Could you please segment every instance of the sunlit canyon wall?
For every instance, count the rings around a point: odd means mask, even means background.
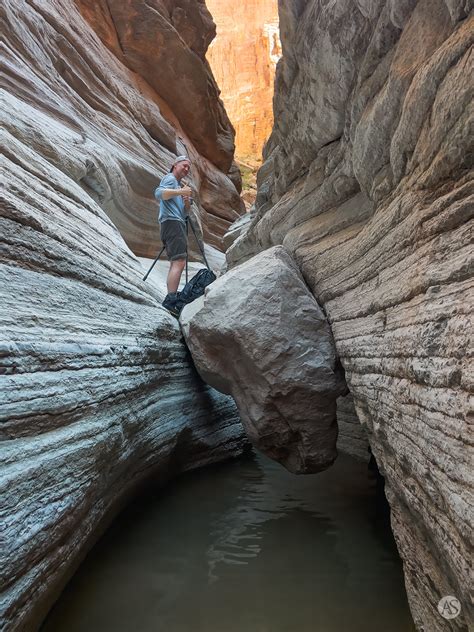
[[[230,119],[236,131],[236,157],[242,159],[260,159],[263,146],[271,132],[273,122],[272,105],[274,78],[276,64],[281,55],[277,0],[206,0],[206,4],[213,16],[217,29],[217,36],[210,45],[206,54],[221,92],[221,96]]]

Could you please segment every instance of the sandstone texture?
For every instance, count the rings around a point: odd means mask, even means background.
[[[3,630],[33,630],[87,550],[137,485],[152,474],[158,483],[183,470],[239,453],[245,441],[233,401],[204,386],[192,367],[176,321],[159,305],[160,294],[153,284],[142,284],[143,270],[105,214],[81,188],[32,149],[10,137],[9,142],[16,162],[3,161],[4,191],[0,205],[3,242],[0,267],[1,291],[1,403],[0,482],[2,538],[2,595],[0,599],[0,622]]]
[[[467,629],[474,624],[469,593],[472,544],[473,497],[472,430],[467,417],[472,401],[473,227],[473,58],[474,22],[472,2],[433,0],[357,0],[295,2],[279,1],[283,58],[277,70],[274,106],[275,123],[259,178],[255,216],[246,235],[237,238],[226,254],[231,267],[278,243],[294,255],[317,301],[326,311],[358,415],[368,434],[373,453],[386,479],[395,535],[403,561],[409,600],[417,628],[426,632]],[[438,614],[437,603],[445,594],[459,597],[463,614],[447,621]]]
[[[335,351],[330,329],[323,312],[309,292],[294,262],[282,247],[276,247],[258,255],[245,264],[227,273],[207,288],[205,296],[185,307],[180,319],[184,335],[196,366],[204,381],[224,393],[231,394],[236,401],[244,427],[253,444],[263,452],[295,473],[320,471],[330,466],[336,457],[336,399],[345,385],[337,373]]]
[[[360,461],[369,462],[370,456],[369,446],[366,429],[360,422],[356,412],[352,395],[349,392],[347,395],[339,397],[337,401],[337,423],[338,429],[337,448],[338,452],[346,453]]]
[[[233,400],[204,385],[193,367],[176,321],[161,306],[162,290],[153,283],[142,283],[143,268],[122,237],[138,253],[156,253],[154,188],[177,152],[187,149],[196,161],[191,185],[211,204],[215,190],[224,189],[229,200],[238,200],[236,189],[224,172],[231,160],[230,129],[220,117],[213,151],[186,136],[178,120],[148,82],[127,67],[121,40],[105,3],[80,3],[81,10],[104,11],[95,24],[108,49],[70,1],[4,1],[0,9],[2,32],[8,43],[2,50],[3,89],[2,94],[0,229],[0,342],[1,356],[0,427],[1,569],[0,628],[6,631],[35,630],[80,560],[137,486],[147,479],[159,485],[178,472],[241,453],[245,438]],[[239,214],[228,204],[228,219],[203,212],[204,234],[217,243],[231,219]],[[199,47],[198,34],[188,27],[184,2],[181,14],[173,10],[173,24],[182,26],[181,46]],[[195,110],[210,108],[210,91],[199,97],[195,91]],[[206,69],[201,43],[199,62]],[[166,29],[177,39],[170,21]],[[142,29],[156,27],[149,22]]]
[[[145,79],[147,83],[168,104],[198,151],[225,172],[229,171],[233,160],[234,144],[234,133],[222,103],[218,98],[218,87],[204,59],[207,47],[215,35],[215,26],[204,0],[154,0],[147,2],[134,0],[76,0],[77,5],[105,43],[132,70]],[[104,20],[104,14],[109,17],[108,24]]]
[[[217,27],[217,36],[211,43],[206,55],[221,91],[221,96],[230,119],[236,131],[236,158],[252,158],[260,160],[263,146],[271,133],[273,122],[272,104],[275,69],[281,54],[277,0],[205,0]]]
[[[229,227],[228,231],[224,234],[223,238],[223,242],[225,250],[226,250],[242,235],[247,232],[248,228],[253,216],[251,212],[244,214]]]
[[[110,217],[134,253],[143,256],[154,256],[160,246],[157,223],[157,204],[153,196],[154,189],[169,168],[176,154],[187,153],[194,163],[189,182],[195,193],[197,216],[201,220],[206,241],[222,249],[222,235],[244,209],[237,190],[239,183],[235,168],[232,164],[233,130],[218,97],[218,90],[204,55],[204,50],[215,29],[204,4],[196,2],[91,2],[87,0],[53,0],[49,2],[4,0],[1,9],[2,28],[8,43],[2,54],[2,67],[6,92],[3,108],[7,130],[13,128],[27,138],[33,135],[45,158],[82,186]],[[60,158],[66,151],[68,162]],[[169,66],[175,59],[175,69]]]

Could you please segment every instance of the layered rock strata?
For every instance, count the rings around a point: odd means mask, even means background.
[[[217,36],[211,43],[206,54],[221,91],[221,95],[227,111],[236,131],[236,154],[238,158],[256,159],[260,161],[262,149],[271,132],[273,121],[272,102],[275,71],[276,65],[281,55],[281,46],[279,33],[277,0],[205,0],[217,27]]]
[[[252,211],[243,215],[231,225],[226,233],[224,234],[223,239],[224,248],[227,250],[240,236],[247,232],[248,228],[253,216]]]
[[[345,387],[336,370],[336,356],[330,329],[323,312],[309,292],[293,261],[283,248],[276,247],[258,255],[245,264],[227,273],[207,288],[205,296],[184,308],[180,320],[187,343],[198,371],[206,382],[222,392],[232,395],[237,403],[243,424],[253,444],[263,452],[295,473],[307,473],[327,469],[336,458],[336,398]]]
[[[240,452],[243,443],[241,427],[233,401],[202,385],[189,361],[176,321],[160,306],[158,292],[140,280],[144,272],[108,218],[83,189],[34,150],[13,136],[7,138],[11,159],[3,160],[4,188],[0,204],[3,241],[0,269],[2,374],[0,469],[2,552],[0,619],[3,630],[33,630],[82,556],[136,485],[153,474],[159,483],[175,473]]]
[[[218,97],[218,88],[205,60],[205,53],[216,32],[215,26],[204,0],[154,0],[145,3],[138,0],[76,0],[76,5],[111,51],[132,70],[145,80],[169,106],[199,153],[204,156],[226,173],[231,169],[234,150],[234,132],[224,108]]]
[[[369,445],[365,428],[360,422],[356,412],[352,395],[350,393],[337,399],[337,421],[338,431],[337,448],[338,452],[348,454],[360,461],[369,462],[370,456]]]
[[[274,244],[282,244],[294,255],[314,295],[326,311],[360,420],[368,432],[372,450],[386,479],[394,530],[403,561],[410,605],[419,631],[466,630],[474,624],[468,593],[473,509],[472,442],[467,418],[472,392],[472,348],[469,337],[474,313],[472,223],[474,203],[472,170],[473,108],[472,53],[474,22],[471,3],[462,1],[424,0],[401,2],[382,0],[297,3],[281,0],[280,13],[283,59],[277,70],[275,100],[275,126],[266,150],[266,161],[260,173],[256,214],[246,235],[238,237],[227,253],[231,266]],[[436,608],[444,595],[455,595],[461,602],[462,614],[453,620],[444,620]]]
[[[4,2],[1,7],[2,31],[8,41],[1,54],[5,89],[2,98],[0,225],[2,237],[0,256],[1,388],[0,431],[1,568],[0,625],[1,630],[34,630],[83,556],[137,486],[147,478],[160,484],[176,473],[242,452],[243,432],[233,400],[203,385],[191,364],[177,323],[160,305],[162,291],[141,281],[144,271],[119,234],[116,224],[136,251],[155,252],[149,230],[156,212],[151,192],[177,151],[187,149],[195,159],[194,187],[212,198],[214,190],[227,190],[229,199],[239,199],[234,186],[209,157],[203,159],[149,85],[111,53],[79,14],[73,2]],[[222,235],[224,220],[209,220],[207,234]],[[223,152],[217,147],[215,163]]]

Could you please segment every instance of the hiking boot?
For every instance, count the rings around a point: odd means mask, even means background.
[[[179,311],[177,307],[178,293],[169,293],[165,298],[162,304],[171,314],[177,318],[179,317]]]

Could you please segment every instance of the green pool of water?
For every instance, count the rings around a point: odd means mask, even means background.
[[[149,491],[125,510],[93,549],[67,587],[43,625],[42,632],[408,632],[414,631],[405,593],[401,564],[394,544],[387,510],[366,465],[341,455],[332,469],[314,476],[295,476],[262,456],[251,457],[184,475],[164,489]]]

